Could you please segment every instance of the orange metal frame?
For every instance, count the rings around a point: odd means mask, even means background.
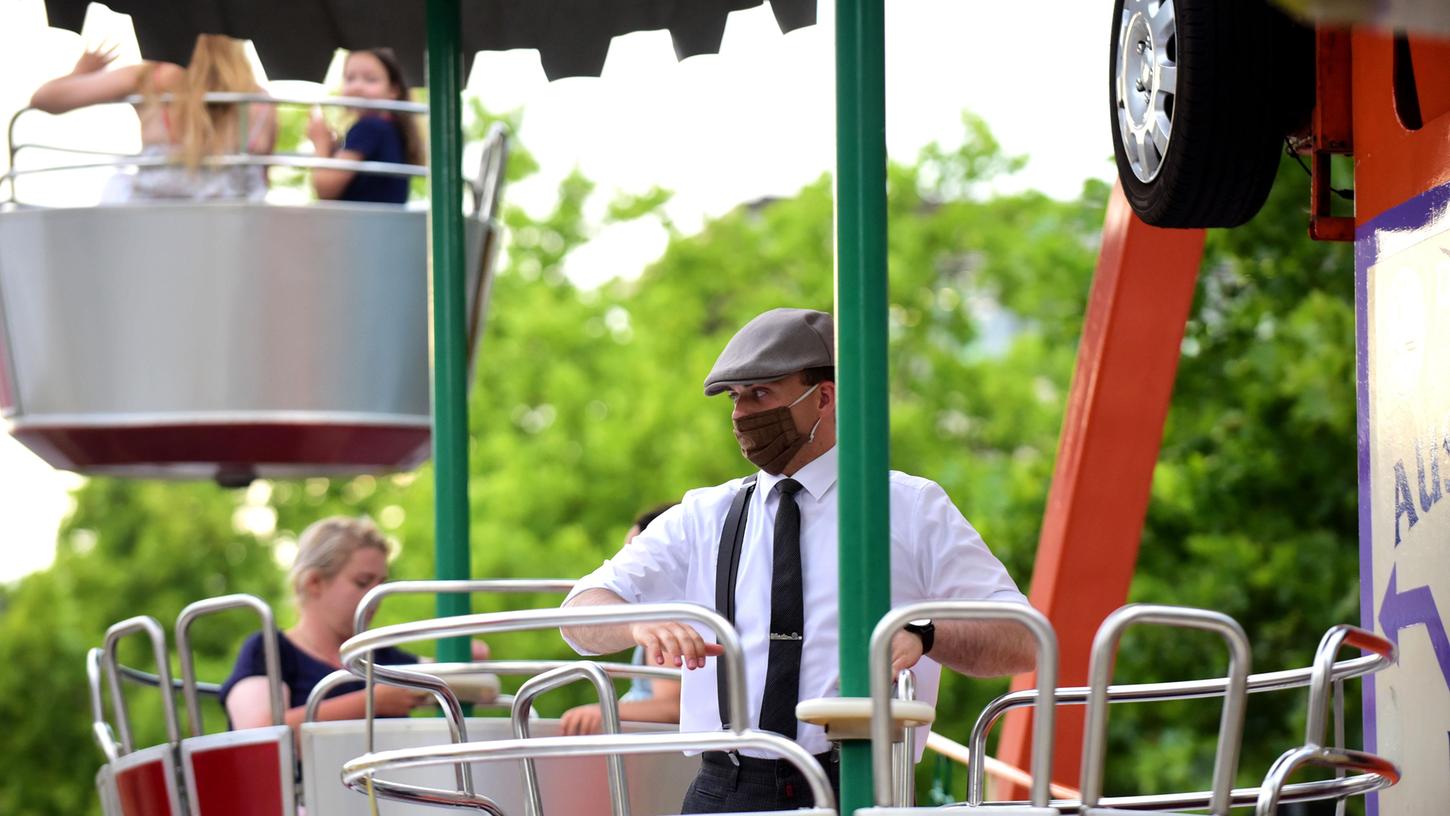
[[[1060,685],[1086,685],[1090,644],[1101,621],[1125,601],[1134,571],[1138,542],[1179,357],[1179,350],[1195,289],[1205,236],[1204,230],[1172,230],[1150,227],[1136,217],[1119,187],[1110,201],[1038,551],[1029,600],[1055,625],[1061,649]],[[1080,759],[1083,708],[1066,706],[1058,712],[1054,779],[1076,781]],[[1030,751],[1030,714],[1015,711],[1006,721],[997,756],[1010,764],[1026,768]],[[1033,677],[1016,677],[1013,689],[1036,686]]]
[[[1061,685],[1086,685],[1091,638],[1106,615],[1127,600],[1186,320],[1194,294],[1205,234],[1202,230],[1167,231],[1148,227],[1136,218],[1118,189],[1110,203],[1031,585],[1031,603],[1050,618],[1061,640]],[[1411,36],[1397,43],[1391,34],[1356,29],[1319,31],[1316,79],[1318,94],[1311,145],[1316,158],[1310,234],[1322,240],[1352,240],[1355,227],[1413,197],[1450,181],[1450,41]],[[1083,709],[1066,706],[1058,715],[1054,779],[1062,784],[1078,785]],[[1353,220],[1328,214],[1328,155],[1353,152],[1355,159],[1355,214]],[[1009,715],[996,755],[1007,762],[1025,768],[1030,754],[1030,713],[1019,711]],[[1035,685],[1030,675],[1014,679],[1014,690]],[[1405,80],[1412,63],[1414,81],[1408,97]],[[1026,795],[1024,789],[1005,793],[1015,799]]]

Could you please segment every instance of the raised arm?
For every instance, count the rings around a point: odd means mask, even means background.
[[[49,113],[58,114],[90,105],[121,101],[138,91],[146,74],[155,68],[155,63],[143,63],[105,71],[105,67],[115,58],[112,52],[87,51],[83,54],[70,74],[48,81],[35,91],[30,102],[31,106]]]

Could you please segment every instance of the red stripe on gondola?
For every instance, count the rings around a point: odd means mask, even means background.
[[[220,468],[315,467],[322,469],[408,469],[418,465],[428,456],[430,433],[427,428],[368,425],[263,423],[242,425],[210,424],[163,426],[14,428],[14,436],[54,467],[80,471],[118,467],[215,464]]]
[[[203,816],[282,816],[285,802],[283,796],[281,758],[278,745],[273,742],[220,747],[192,753],[190,760],[195,778],[198,812]]]
[[[174,812],[167,784],[167,776],[164,763],[160,758],[116,773],[115,778],[122,816],[168,816]]]

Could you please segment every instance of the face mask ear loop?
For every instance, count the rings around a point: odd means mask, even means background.
[[[803,400],[818,388],[819,382],[815,385],[812,385],[808,390],[801,395],[788,406],[792,408]]]
[[[805,392],[789,405],[792,408],[803,400],[818,388],[819,383],[813,385]],[[814,441],[814,435],[821,420],[819,416],[813,425],[808,435],[806,445]]]

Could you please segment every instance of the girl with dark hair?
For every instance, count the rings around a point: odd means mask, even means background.
[[[308,135],[318,155],[356,161],[392,162],[420,165],[426,162],[422,141],[412,114],[386,111],[363,111],[340,142],[319,114],[314,114],[308,128]],[[397,59],[389,48],[377,48],[350,52],[344,64],[343,96],[367,99],[408,101],[408,87]],[[402,204],[407,202],[410,178],[403,176],[389,176],[334,169],[315,169],[311,175],[317,198]]]

